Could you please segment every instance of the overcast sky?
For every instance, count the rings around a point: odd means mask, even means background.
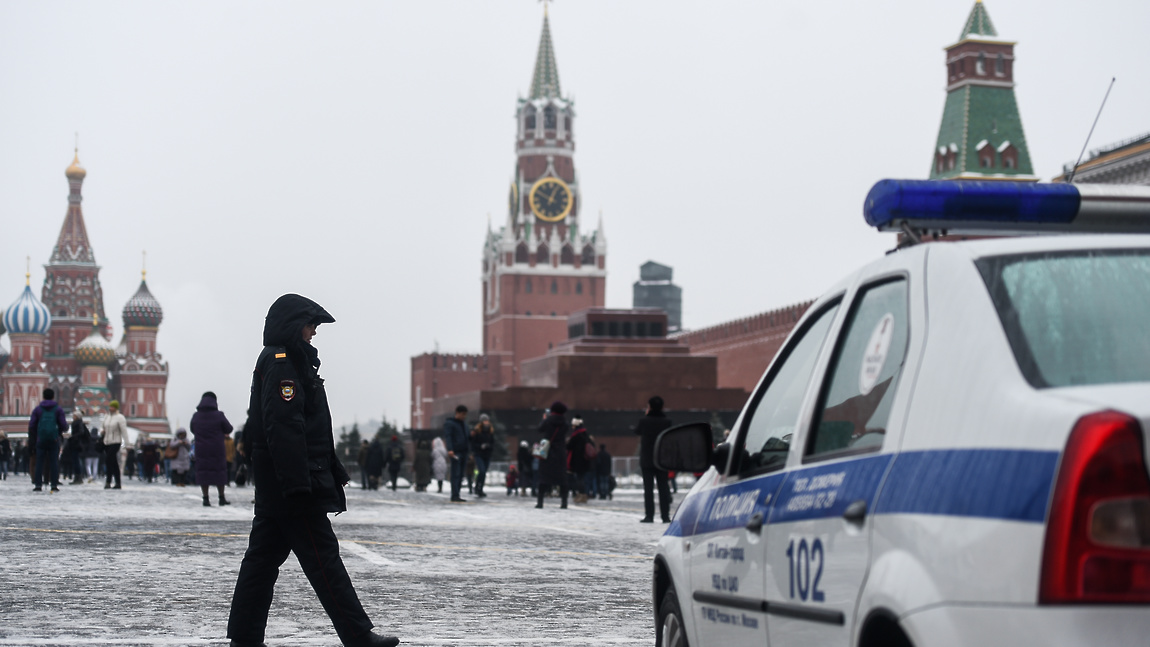
[[[87,168],[83,208],[117,342],[123,306],[138,287],[142,250],[148,250],[148,284],[165,309],[157,345],[170,365],[169,416],[186,425],[202,390],[213,389],[233,422],[241,423],[266,308],[282,292],[297,291],[323,304],[339,320],[317,335],[336,425],[385,415],[407,426],[411,356],[430,350],[481,351],[481,252],[488,216],[500,227],[513,170],[516,101],[529,87],[544,10],[533,0],[365,2],[0,2],[0,308],[16,299],[23,287],[25,256],[31,256],[36,294],[66,210],[66,169],[78,131],[81,163]],[[955,42],[974,0],[775,1],[727,2],[560,0],[550,7],[551,25],[562,90],[576,101],[576,162],[588,225],[601,208],[609,243],[607,306],[628,307],[639,264],[652,259],[672,266],[683,294],[683,325],[697,328],[816,297],[840,276],[882,254],[894,240],[866,229],[860,209],[868,188],[881,177],[926,177],[945,98],[944,46]],[[1150,131],[1150,4],[1144,0],[988,0],[987,8],[1001,36],[1017,41],[1016,90],[1033,165],[1045,181],[1077,156],[1112,75],[1118,79],[1091,143],[1091,148]]]

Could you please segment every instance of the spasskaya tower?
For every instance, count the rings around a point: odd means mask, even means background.
[[[510,188],[506,224],[498,231],[488,231],[483,260],[483,295],[484,353],[500,385],[520,385],[519,363],[545,354],[551,346],[567,338],[567,315],[584,308],[605,305],[606,250],[601,220],[593,231],[581,225],[582,197],[574,160],[575,141],[574,136],[575,108],[572,100],[562,94],[546,9],[528,98],[519,98],[516,115],[516,161]]]

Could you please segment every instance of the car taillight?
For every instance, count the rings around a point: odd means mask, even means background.
[[[1081,417],[1072,431],[1061,460],[1048,517],[1038,602],[1046,604],[1081,603],[1150,603],[1150,480],[1145,463],[1142,430],[1137,419],[1114,411],[1105,411]]]

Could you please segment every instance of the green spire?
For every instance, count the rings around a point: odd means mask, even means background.
[[[986,36],[997,37],[997,33],[991,21],[988,13],[982,0],[976,0],[976,3],[972,9],[965,24],[959,39],[960,41],[971,37]]]
[[[542,33],[538,50],[530,92],[530,99],[553,98],[560,98],[560,87],[558,74],[549,26],[548,16],[545,6],[545,12]]]

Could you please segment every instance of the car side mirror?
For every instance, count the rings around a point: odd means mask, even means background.
[[[710,424],[698,422],[681,425],[665,430],[656,438],[653,454],[653,462],[658,470],[693,473],[705,472],[713,463],[714,453],[712,441],[712,430]]]

